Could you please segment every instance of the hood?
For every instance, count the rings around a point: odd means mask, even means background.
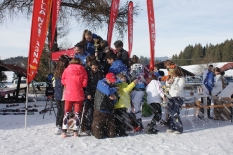
[[[73,75],[78,75],[83,74],[81,70],[81,68],[84,66],[77,64],[71,64],[67,67],[67,71]]]

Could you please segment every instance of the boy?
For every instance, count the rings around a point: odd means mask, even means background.
[[[121,82],[117,84],[116,85],[118,89],[118,96],[120,96],[119,100],[117,102],[114,107],[115,115],[116,131],[116,135],[119,136],[128,136],[125,130],[124,123],[128,123],[126,119],[126,117],[129,118],[129,117],[125,109],[130,107],[130,96],[129,94],[133,88],[134,88],[138,81],[136,78],[133,82],[129,83],[131,84],[126,83],[126,76],[122,74],[118,74],[117,77],[117,79]]]
[[[109,68],[109,72],[114,73],[114,75],[120,74],[121,73],[125,75],[128,75],[128,70],[126,66],[125,66],[121,60],[116,60],[116,55],[113,53],[109,53],[106,55],[106,59],[109,65],[110,63],[111,67]]]
[[[123,49],[123,42],[120,40],[118,40],[114,42],[114,44],[117,56],[117,60],[121,60],[127,67],[128,69],[129,67],[129,56],[127,51]]]
[[[98,81],[104,78],[103,72],[100,70],[99,69],[99,62],[96,60],[91,60],[89,64],[89,69],[86,69],[88,76],[88,83],[86,89],[85,88],[86,101],[84,115],[84,125],[86,132],[87,135],[90,135],[91,131],[91,127],[93,116],[94,104],[95,92],[97,85]]]
[[[116,101],[117,98],[115,94],[117,92],[116,88],[113,87],[115,82],[116,82],[116,78],[114,74],[112,73],[108,73],[104,79],[98,81],[97,88],[95,93],[94,104],[93,122],[92,125],[93,135],[98,139],[108,137],[112,138],[115,137],[115,129],[114,110],[114,105]]]

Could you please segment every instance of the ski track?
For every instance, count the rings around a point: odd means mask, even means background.
[[[1,121],[0,129],[1,155],[32,155],[55,155],[74,154],[80,155],[91,154],[100,155],[104,154],[119,155],[149,155],[155,154],[164,155],[162,154],[170,155],[177,154],[181,155],[194,154],[206,155],[219,154],[224,155],[233,154],[232,148],[233,142],[233,132],[232,134],[233,127],[231,121],[219,121],[207,119],[205,120],[194,119],[192,110],[185,114],[185,110],[181,110],[181,117],[184,127],[184,134],[166,133],[167,127],[158,124],[159,133],[155,135],[150,135],[143,133],[137,133],[129,132],[129,137],[120,137],[97,140],[92,136],[87,136],[75,137],[71,136],[64,139],[59,135],[55,135],[53,131],[55,127],[55,117],[53,112],[51,116],[47,111],[43,120],[43,115],[35,111],[35,115],[27,115],[27,129],[24,128],[24,115],[10,115],[0,116],[0,123]],[[149,123],[153,116],[144,118],[143,119],[144,128]],[[44,106],[45,102],[41,101],[36,103]],[[40,111],[45,107],[41,106],[36,108]],[[6,107],[4,104],[0,104],[0,108]],[[18,107],[22,107],[23,103]]]

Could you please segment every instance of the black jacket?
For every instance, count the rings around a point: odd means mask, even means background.
[[[86,69],[88,76],[88,84],[85,90],[85,95],[88,96],[86,95],[91,95],[92,97],[93,99],[94,97],[98,81],[104,78],[104,74],[102,70],[99,70],[95,73],[94,74],[90,67],[86,67]]]
[[[126,65],[128,69],[130,68],[129,63],[129,56],[127,51],[122,48],[120,52],[116,53],[117,55],[117,60],[122,60],[122,62]]]

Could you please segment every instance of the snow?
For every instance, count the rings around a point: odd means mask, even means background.
[[[98,140],[91,136],[69,137],[62,139],[60,135],[55,135],[53,131],[55,127],[55,117],[53,113],[51,115],[47,112],[44,119],[42,114],[35,112],[35,115],[27,115],[27,128],[24,127],[25,120],[25,115],[0,115],[1,124],[0,127],[0,140],[1,144],[0,149],[2,155],[21,155],[30,154],[34,155],[53,154],[59,155],[68,154],[93,154],[98,155],[102,154],[121,155],[133,155],[137,154],[150,155],[154,154],[163,155],[163,154],[170,155],[205,154],[219,154],[224,155],[233,154],[232,144],[233,146],[233,129],[232,122],[228,121],[221,121],[209,119],[201,120],[193,117],[193,109],[182,109],[181,118],[183,122],[184,130],[184,134],[166,133],[167,126],[157,125],[159,133],[155,135],[149,135],[145,133],[137,133],[129,132],[129,137],[122,137],[103,139]],[[32,106],[35,104],[40,107],[36,107],[39,111],[43,109],[45,105],[45,101],[43,101],[43,96],[39,96],[40,98],[35,102],[30,102],[27,104]],[[145,127],[152,118],[152,117],[143,117],[143,123]],[[24,107],[24,103],[20,103],[19,107],[9,107],[12,108],[19,108]],[[0,104],[0,108],[6,108],[6,104]]]

